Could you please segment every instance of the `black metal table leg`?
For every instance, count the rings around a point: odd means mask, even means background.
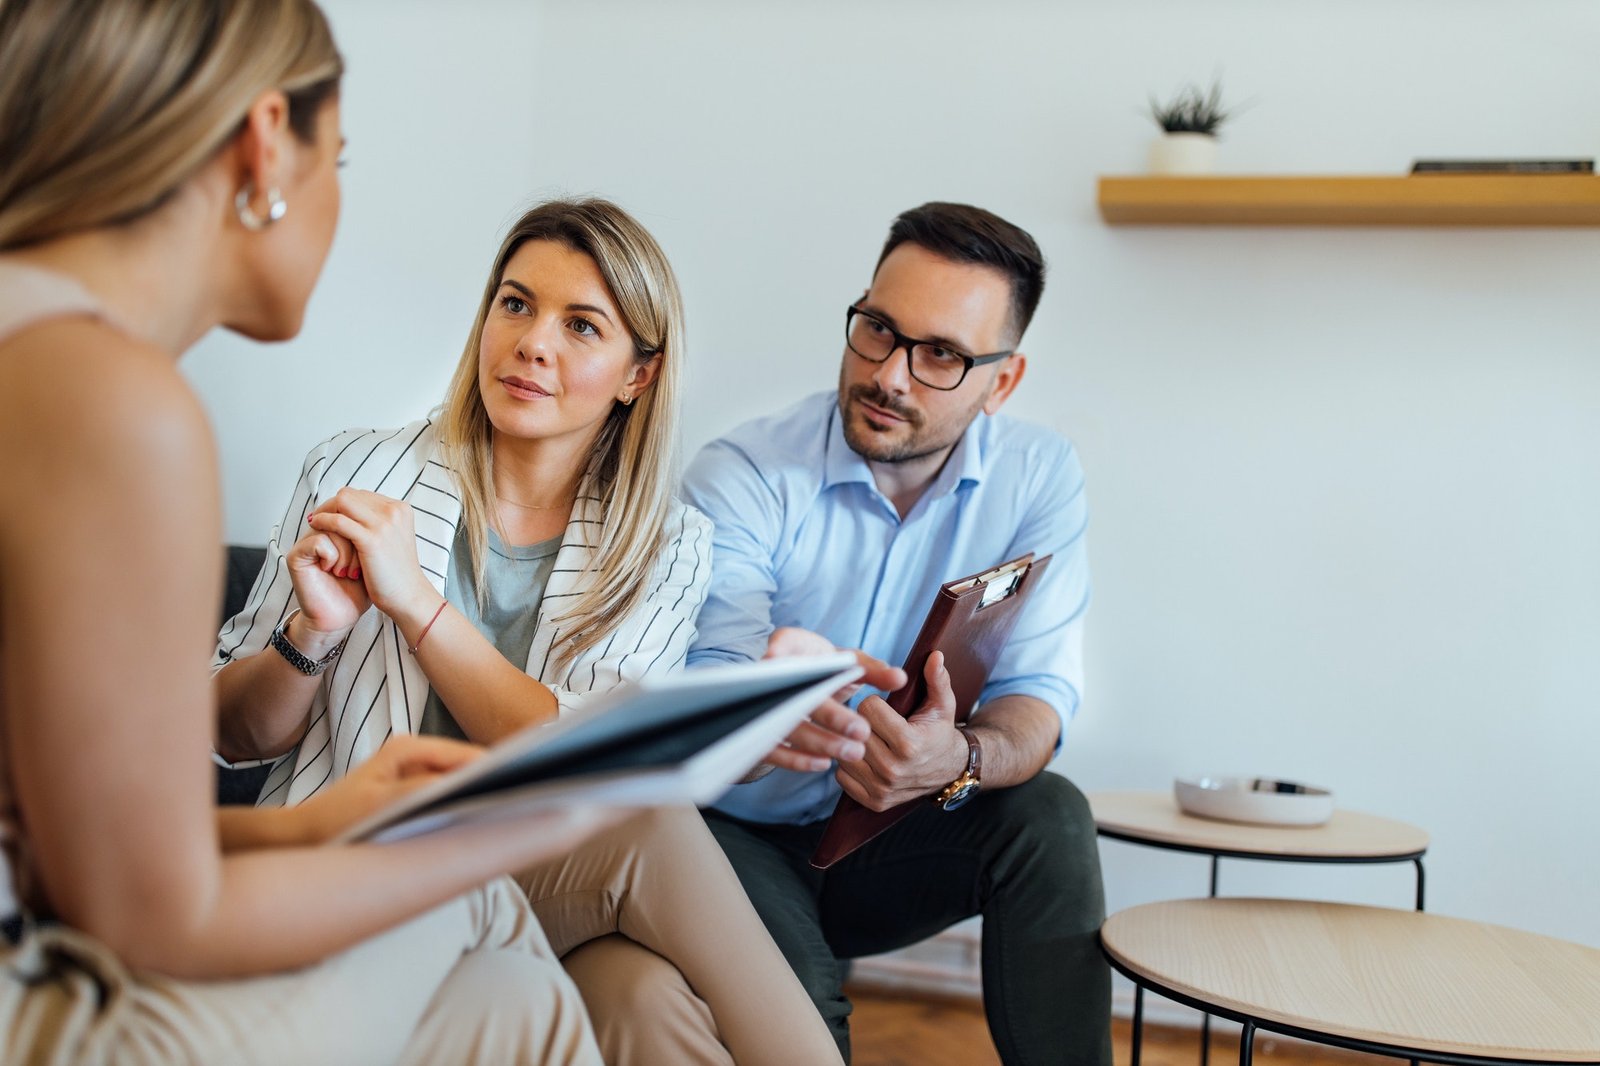
[[[1200,1061],[1200,1066],[1209,1066],[1209,1058],[1211,1023],[1211,1017],[1209,1013],[1202,1013]],[[1216,898],[1218,893],[1220,856],[1213,854],[1211,860],[1209,891],[1209,898]]]
[[[1254,1021],[1245,1021],[1241,1031],[1239,1061],[1241,1066],[1251,1066],[1253,1055],[1253,1043],[1256,1027]]]
[[[1142,1029],[1143,1019],[1142,1015],[1144,987],[1136,982],[1131,1044],[1131,1066],[1139,1066],[1142,1052]]]
[[[1347,864],[1393,863],[1412,862],[1415,872],[1415,910],[1420,912],[1425,910],[1426,877],[1422,853],[1408,854],[1400,853],[1371,856],[1355,855],[1287,855],[1246,850],[1216,850],[1204,845],[1192,845],[1149,839],[1133,833],[1101,827],[1097,830],[1101,837],[1169,850],[1206,855],[1210,860],[1208,898],[1219,898],[1220,859],[1224,857],[1264,861]],[[1134,1066],[1139,1066],[1142,1052],[1143,1000],[1147,987],[1135,980],[1135,994],[1132,1060]],[[1202,1014],[1200,1066],[1209,1066],[1211,1014],[1202,1002],[1177,998]],[[1252,1021],[1240,1044],[1241,1063],[1248,1063],[1253,1053],[1252,1044],[1257,1027]],[[1409,1059],[1411,1066],[1419,1066],[1419,1062],[1438,1062],[1438,1058],[1430,1060],[1411,1058],[1398,1049],[1374,1049],[1370,1053]],[[1167,998],[1174,998],[1172,991],[1156,984],[1153,989]],[[1366,1050],[1362,1045],[1350,1044],[1353,1049]],[[1496,1061],[1485,1066],[1503,1066]],[[1131,973],[1118,967],[1121,972],[1131,977]]]
[[[1425,876],[1422,858],[1420,855],[1412,859],[1416,874],[1416,896],[1415,909],[1419,912],[1423,912],[1425,908]],[[1408,1061],[1410,1066],[1419,1066],[1419,1060],[1413,1058]]]

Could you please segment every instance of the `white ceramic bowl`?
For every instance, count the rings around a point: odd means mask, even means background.
[[[1313,786],[1267,778],[1195,776],[1174,780],[1174,794],[1180,808],[1190,814],[1219,820],[1281,826],[1312,826],[1326,823],[1333,813],[1334,801],[1331,791]]]

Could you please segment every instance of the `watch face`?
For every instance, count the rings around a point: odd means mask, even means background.
[[[979,788],[979,782],[975,780],[969,780],[952,789],[942,804],[943,810],[952,811],[964,805],[976,794]]]

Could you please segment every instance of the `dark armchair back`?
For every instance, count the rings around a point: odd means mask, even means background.
[[[242,609],[266,556],[265,548],[230,545],[226,552],[226,572],[221,619],[223,623]],[[219,804],[253,804],[271,767],[265,766],[234,771],[217,767],[217,796]]]

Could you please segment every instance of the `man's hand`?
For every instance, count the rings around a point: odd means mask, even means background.
[[[854,760],[842,759],[835,776],[845,793],[870,810],[882,811],[938,790],[960,776],[968,760],[968,743],[954,725],[955,699],[940,651],[928,657],[923,671],[928,690],[927,701],[910,716],[904,719],[880,697],[869,696],[859,704],[860,716],[872,729],[866,744],[864,757]]]
[[[835,760],[858,760],[863,758],[871,731],[867,721],[844,704],[864,685],[892,692],[906,684],[905,672],[857,650],[855,654],[864,672],[859,681],[841,690],[816,708],[808,719],[763,761],[763,765],[805,772],[827,771]],[[827,639],[813,632],[793,627],[776,629],[769,641],[765,659],[830,654],[837,650]]]

